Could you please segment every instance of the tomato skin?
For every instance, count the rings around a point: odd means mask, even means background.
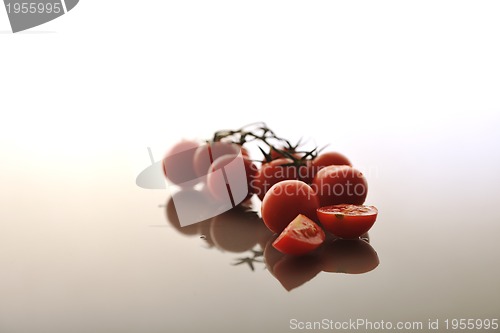
[[[322,254],[322,267],[325,272],[352,274],[360,274],[368,272],[376,268],[379,264],[379,259],[377,253],[369,243],[360,239],[351,240],[337,239],[336,240],[325,242]]]
[[[289,164],[293,164],[293,160],[288,158],[280,158],[267,163],[262,165],[256,178],[252,185],[254,193],[263,201],[265,195],[269,190],[272,186],[279,182],[286,180],[297,180],[298,176],[297,167]]]
[[[272,244],[276,249],[285,254],[296,255],[303,255],[312,251],[319,247],[325,241],[325,233],[318,225],[304,215],[299,214],[284,230],[276,240]]]
[[[307,175],[304,177],[302,177],[302,180],[310,184],[318,172],[325,167],[333,165],[345,165],[352,166],[352,165],[348,158],[341,154],[337,152],[326,152],[319,155],[311,161],[307,161]]]
[[[370,230],[376,220],[379,211],[373,206],[363,206],[344,204],[330,206],[322,207],[317,210],[317,214],[322,226],[329,232],[338,237],[349,239],[358,238],[369,230]]]
[[[351,204],[360,205],[364,203],[367,195],[368,187],[366,179],[362,173],[354,168],[346,165],[344,166],[327,166],[320,170],[315,177],[311,185],[318,195],[321,206],[326,206],[340,204]]]
[[[225,155],[238,155],[241,150],[239,145],[233,143],[225,142],[211,142],[200,146],[196,150],[194,154],[193,160],[194,166],[195,171],[198,177],[206,177],[207,174],[212,163],[218,158]]]
[[[197,177],[194,167],[194,156],[199,145],[196,141],[184,140],[174,145],[166,154],[163,160],[163,170],[165,177],[175,184],[182,186],[193,186],[197,182],[193,182]]]
[[[284,180],[272,186],[265,196],[261,206],[261,214],[265,224],[270,230],[276,233],[281,233],[297,215],[302,214],[313,220],[317,220],[316,209],[319,208],[319,201],[316,194],[311,187],[302,181],[294,180]]]
[[[316,167],[321,168],[332,165],[345,165],[352,166],[352,164],[349,159],[345,156],[337,152],[326,152],[317,156],[313,161],[313,165]]]
[[[207,176],[207,186],[215,199],[221,200],[227,198],[228,192],[227,184],[221,181],[214,171],[224,168],[227,173],[239,174],[240,172],[234,168],[241,166],[241,162],[244,165],[246,177],[247,195],[242,201],[248,200],[253,194],[253,189],[251,185],[258,173],[258,168],[252,161],[239,155],[225,155],[216,159],[210,167],[210,170]]]

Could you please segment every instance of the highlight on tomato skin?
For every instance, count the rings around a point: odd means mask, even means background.
[[[338,237],[348,239],[354,239],[359,237],[369,231],[374,224],[377,218],[378,212],[377,208],[373,206],[369,206],[346,204],[341,204],[318,208],[317,213],[319,220],[324,229],[329,232]]]
[[[317,249],[324,241],[326,236],[323,230],[316,223],[300,213],[284,230],[272,244],[276,249],[285,254],[296,255],[303,255]]]

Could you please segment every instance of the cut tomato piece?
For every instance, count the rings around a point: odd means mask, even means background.
[[[325,229],[338,237],[351,239],[352,238],[357,238],[368,231],[373,225],[377,218],[378,210],[373,206],[369,206],[346,204],[337,205],[322,207],[317,209],[318,218]]]
[[[325,233],[319,226],[307,217],[305,215],[299,214],[283,231],[276,240],[272,244],[276,249],[285,254],[298,255],[302,255],[312,251],[319,247],[325,241]]]

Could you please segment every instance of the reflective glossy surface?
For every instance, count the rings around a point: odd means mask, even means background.
[[[9,192],[3,194],[0,255],[1,284],[0,323],[3,332],[44,332],[93,331],[124,332],[151,331],[216,332],[289,332],[291,319],[306,321],[329,319],[340,321],[360,318],[389,321],[424,321],[460,317],[498,317],[499,299],[499,244],[498,177],[496,173],[478,174],[473,180],[456,177],[472,170],[468,164],[444,170],[457,160],[444,161],[439,166],[423,162],[420,172],[404,173],[400,162],[380,164],[378,176],[369,177],[370,191],[367,203],[378,206],[380,216],[370,232],[370,241],[351,242],[331,239],[318,251],[305,258],[287,258],[269,246],[273,237],[253,210],[258,209],[258,198],[245,208],[235,209],[201,223],[181,228],[167,190],[144,190],[134,184],[134,175],[119,167],[127,163],[126,154],[102,155],[83,169],[72,169],[48,163],[37,167],[32,165],[16,171],[15,164],[7,162],[7,169],[12,172],[2,180]],[[491,171],[497,166],[491,158],[485,168]]]

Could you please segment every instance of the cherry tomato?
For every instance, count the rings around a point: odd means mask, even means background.
[[[281,181],[288,180],[298,180],[298,171],[297,167],[293,165],[293,160],[286,158],[281,158],[272,161],[268,163],[263,164],[256,178],[252,184],[253,191],[257,194],[258,197],[262,200],[269,189],[275,184]]]
[[[236,144],[227,142],[212,142],[199,146],[194,155],[194,159],[193,157],[195,171],[198,177],[205,177],[207,174],[212,163],[218,158],[225,155],[238,155],[240,152],[240,146]]]
[[[264,249],[264,259],[267,269],[281,284],[287,291],[297,288],[315,277],[322,269],[322,257],[318,251],[314,251],[306,256],[292,256],[286,255],[280,252],[273,247],[272,244],[276,238],[276,235],[270,237]]]
[[[326,152],[319,155],[311,161],[307,161],[307,174],[302,176],[300,179],[309,184],[311,183],[318,172],[323,168],[327,166],[336,165],[347,165],[352,166],[351,162],[343,155],[337,152]]]
[[[341,204],[339,205],[328,206],[317,209],[317,215],[323,227],[337,237],[346,238],[358,238],[369,230],[375,222],[377,217],[378,211],[374,206],[363,206],[348,204]]]
[[[298,255],[302,255],[311,252],[320,246],[325,241],[325,233],[318,225],[304,215],[299,214],[284,230],[274,242],[273,245],[276,249],[285,254]]]
[[[352,165],[348,158],[345,156],[337,152],[326,152],[319,155],[313,160],[313,164],[317,167],[321,168],[332,165],[347,165],[352,166]]]
[[[325,167],[318,172],[313,181],[312,186],[318,195],[321,206],[325,206],[339,204],[354,204],[359,205],[363,204],[366,198],[368,188],[366,179],[362,173],[354,168],[346,165],[344,166],[329,166]]]
[[[294,180],[286,180],[278,183],[272,186],[265,196],[261,206],[261,215],[264,222],[269,229],[275,233],[279,233],[283,231],[297,215],[302,214],[313,220],[317,220],[316,209],[319,208],[319,201],[316,194],[311,187],[302,181]]]
[[[225,155],[216,159],[210,167],[210,171],[207,176],[207,185],[214,198],[219,200],[228,199],[229,194],[233,196],[233,200],[236,200],[235,205],[250,198],[253,194],[253,187],[250,186],[257,175],[258,169],[256,165],[250,160],[239,155]],[[244,184],[239,182],[241,176],[245,177],[245,181]],[[243,164],[245,175],[242,175],[240,168]],[[223,169],[224,173],[216,171]],[[244,197],[241,195],[244,191]]]
[[[182,186],[193,186],[198,182],[192,180],[197,178],[194,167],[194,156],[199,145],[196,141],[183,140],[172,147],[163,159],[163,171],[166,177],[173,183]]]
[[[369,243],[360,239],[350,240],[336,239],[336,240],[325,242],[322,253],[323,271],[330,272],[352,274],[360,274],[368,272],[376,268],[379,264],[379,259],[377,253]]]

